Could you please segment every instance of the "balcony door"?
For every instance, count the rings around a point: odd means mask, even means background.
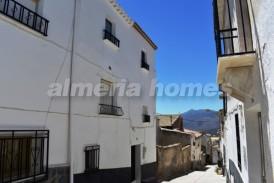
[[[249,52],[253,51],[253,46],[252,35],[250,19],[250,15],[247,1],[245,0],[235,0],[236,8],[236,15],[238,31],[238,36],[239,36],[238,40],[239,44],[239,48],[238,52],[242,53]]]

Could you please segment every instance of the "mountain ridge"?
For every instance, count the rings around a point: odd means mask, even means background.
[[[182,114],[183,120],[184,129],[185,128],[201,132],[208,133],[215,135],[218,133],[220,127],[219,124],[219,118],[218,111],[216,111],[208,109],[200,109],[196,110],[192,109]]]

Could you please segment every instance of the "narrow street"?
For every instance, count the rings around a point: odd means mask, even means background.
[[[162,182],[165,183],[225,183],[225,177],[221,176],[216,174],[215,171],[216,166],[207,166],[207,170],[203,171],[195,171],[189,174],[175,179],[168,182]]]

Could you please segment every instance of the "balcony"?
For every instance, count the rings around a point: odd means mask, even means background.
[[[37,32],[45,36],[47,36],[47,33],[49,21],[43,17],[39,15],[35,12],[31,10],[19,3],[13,0],[0,0],[0,13],[20,23]]]
[[[48,171],[49,149],[49,130],[30,131],[24,130],[14,130],[10,131],[6,130],[0,130],[0,182],[4,183],[13,182],[18,182],[22,181],[27,182],[35,182],[39,181],[44,180],[48,177]]]
[[[253,76],[253,67],[256,62],[256,54],[253,47],[252,33],[251,28],[248,4],[246,0],[213,0],[214,12],[215,36],[216,46],[216,50],[218,61],[217,81],[223,91],[228,93],[232,96],[241,99],[247,95],[250,96],[251,94],[249,93],[251,89],[250,80]]]
[[[145,69],[149,71],[150,69],[150,67],[148,63],[142,60],[141,63],[141,68]]]
[[[150,117],[151,119],[150,115],[144,114],[143,115],[143,123],[147,123],[151,122]]]
[[[99,114],[107,115],[122,116],[124,115],[124,113],[121,107],[113,106],[114,105],[99,104]]]
[[[106,30],[104,30],[104,34],[103,39],[106,40],[107,40],[113,44],[118,48],[120,47],[120,40],[115,37],[112,33]]]

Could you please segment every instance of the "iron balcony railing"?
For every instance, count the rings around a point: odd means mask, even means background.
[[[145,68],[143,69],[149,70],[150,68],[149,64],[146,62],[142,60],[141,63],[141,68]]]
[[[99,104],[99,114],[111,115],[118,116],[123,116],[124,114],[124,113],[121,107],[110,105],[103,104]]]
[[[39,15],[35,12],[31,10],[23,5],[13,0],[0,0],[0,13],[1,13],[14,20],[32,29],[33,30],[42,34],[45,36],[47,36],[48,27],[49,21],[45,18]]]
[[[213,0],[214,18],[215,38],[216,44],[216,48],[217,56],[219,57],[237,55],[250,53],[254,53],[252,35],[248,5],[246,0],[237,0],[233,1],[229,0]]]
[[[92,146],[87,146],[85,149],[85,171],[86,173],[90,173],[95,172],[99,170],[100,151],[100,146],[98,145],[90,145]]]
[[[48,170],[49,148],[49,131],[47,130],[30,131],[24,130],[14,130],[10,131],[6,130],[0,130],[0,183],[7,183],[20,181],[31,182],[36,182],[39,180],[45,180],[48,176]]]
[[[143,115],[143,121],[144,123],[148,123],[152,120],[151,119],[150,115],[144,114]]]
[[[104,34],[103,38],[104,40],[107,39],[108,40],[118,47],[120,47],[120,40],[115,37],[112,33],[106,30],[104,30]]]

